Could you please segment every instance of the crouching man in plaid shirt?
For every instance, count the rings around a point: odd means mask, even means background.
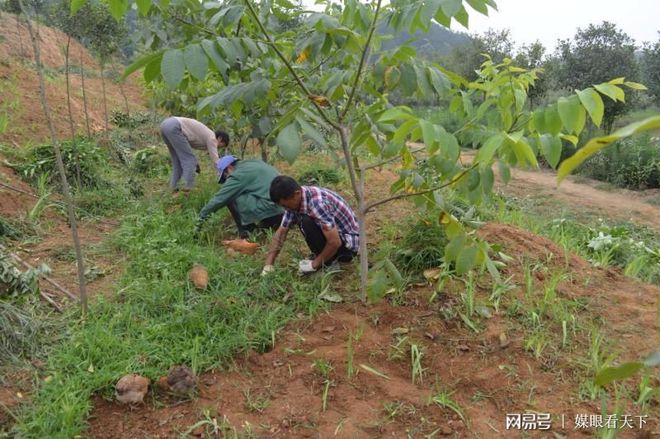
[[[303,273],[311,273],[336,261],[349,262],[357,254],[359,246],[359,228],[355,214],[342,197],[334,192],[324,188],[309,186],[300,186],[293,178],[286,176],[276,176],[270,187],[270,198],[276,204],[286,208],[281,224],[275,233],[268,252],[262,274],[265,275],[274,270],[273,264],[285,241],[291,225],[298,225],[313,255],[313,259],[307,259],[299,261],[299,271]]]

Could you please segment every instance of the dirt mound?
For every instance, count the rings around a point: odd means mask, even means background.
[[[50,141],[46,120],[39,97],[39,81],[34,65],[34,56],[28,30],[23,18],[18,20],[14,14],[0,13],[0,116],[9,117],[9,122],[6,131],[0,134],[0,142],[18,146],[26,143]],[[84,47],[72,40],[70,50],[70,64],[77,67],[70,73],[71,104],[75,130],[79,133],[86,133],[85,111],[82,93],[82,79],[79,71],[81,62],[85,70],[85,91],[91,131],[97,132],[105,128],[103,101],[103,87],[98,64]],[[33,23],[34,29],[38,29],[41,58],[47,74],[46,92],[57,134],[60,139],[70,137],[69,115],[66,96],[65,63],[65,51],[67,36],[58,30]],[[105,84],[109,112],[115,109],[126,111],[127,104],[130,111],[142,110],[144,101],[141,89],[135,81],[135,75],[122,85],[106,77]],[[111,66],[105,69],[119,72],[124,68],[120,66]]]
[[[518,259],[527,259],[543,261],[556,266],[568,263],[571,270],[585,270],[592,266],[586,261],[562,248],[551,240],[533,233],[513,226],[496,223],[488,223],[478,231],[481,238],[492,244],[502,244],[505,248],[505,253]]]
[[[34,205],[37,200],[33,195],[32,188],[26,183],[21,180],[14,170],[0,163],[0,216],[7,218],[15,218],[25,214]],[[2,160],[2,156],[0,156],[0,161]]]

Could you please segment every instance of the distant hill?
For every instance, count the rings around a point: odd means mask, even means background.
[[[403,32],[392,39],[387,41],[383,45],[383,49],[391,49],[399,46],[405,43],[409,43],[417,50],[418,56],[429,59],[433,59],[450,54],[454,48],[466,45],[471,41],[471,37],[465,33],[452,31],[438,24],[433,24],[427,34],[419,31],[412,35],[407,32]],[[385,28],[380,31],[382,35],[392,34],[393,30]]]

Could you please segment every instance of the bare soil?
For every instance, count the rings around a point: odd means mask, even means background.
[[[512,169],[510,182],[505,185],[498,177],[497,188],[504,193],[524,197],[531,197],[538,200],[545,198],[549,201],[555,202],[559,201],[561,205],[568,206],[572,209],[599,215],[605,218],[611,218],[648,226],[660,232],[660,206],[649,204],[650,200],[657,200],[660,195],[660,190],[654,189],[635,191],[617,188],[611,188],[607,190],[599,189],[598,186],[603,186],[602,182],[582,177],[569,176],[557,187],[556,172],[546,169],[534,170]],[[469,162],[474,156],[474,152],[470,151],[462,154],[463,162]]]
[[[17,20],[16,15],[0,12],[0,90],[0,115],[6,112],[9,117],[9,125],[5,133],[0,133],[0,142],[18,147],[27,143],[50,142],[49,130],[40,100],[38,75],[34,67],[34,55],[30,38],[24,18]],[[38,30],[41,60],[46,72],[46,94],[58,139],[71,138],[66,94],[65,65],[65,52],[67,37],[57,30],[33,23],[34,30]],[[98,132],[105,129],[105,116],[100,68],[88,51],[73,39],[70,48],[70,64],[76,64],[78,71],[82,62],[85,69],[85,91],[91,132]],[[137,80],[137,75],[132,75],[123,86],[107,77],[105,82],[108,112],[115,110],[126,111],[127,104],[130,111],[143,110],[145,99]],[[85,111],[82,90],[82,79],[79,72],[70,72],[71,103],[75,132],[86,133]],[[123,72],[123,66],[107,66],[106,71]],[[126,95],[125,101],[121,89]]]
[[[38,76],[34,66],[34,55],[25,19],[0,11],[0,114],[9,116],[9,124],[6,131],[0,135],[0,144],[18,148],[31,144],[51,141],[47,120],[40,101]],[[41,217],[36,239],[16,252],[33,266],[45,261],[53,271],[52,278],[75,294],[77,290],[77,275],[70,229],[64,215],[49,207]],[[38,32],[41,58],[46,74],[46,94],[58,140],[71,138],[64,69],[67,38],[62,32],[33,22],[34,29]],[[97,133],[105,130],[105,114],[99,65],[85,48],[76,41],[70,40],[70,64],[79,67],[83,64],[86,72],[85,85],[88,115],[92,132]],[[5,158],[0,156],[0,214],[5,219],[22,221],[38,200],[33,191],[14,171],[3,163]],[[144,109],[145,99],[134,75],[122,85],[110,79],[105,80],[108,111],[119,110],[139,111]],[[116,262],[97,257],[89,262],[101,276],[90,283],[90,294],[100,293],[109,294],[114,281],[120,273]],[[85,111],[82,93],[82,79],[79,73],[72,72],[70,76],[71,102],[75,133],[86,133]],[[114,221],[106,220],[102,222],[79,222],[80,239],[87,247],[101,244],[112,232]],[[42,288],[57,297],[57,302],[66,301],[65,296],[43,281]],[[105,69],[121,72],[124,67],[111,65]]]
[[[87,436],[97,438],[150,437],[173,437],[186,432],[192,436],[214,437],[212,422],[229,424],[239,431],[248,428],[258,437],[278,438],[325,437],[417,437],[436,431],[443,435],[459,434],[463,437],[517,437],[521,432],[507,432],[504,427],[505,414],[532,411],[553,414],[553,431],[574,438],[573,424],[576,414],[599,414],[599,401],[585,402],[578,399],[575,375],[580,372],[567,361],[572,355],[546,356],[538,360],[524,350],[523,335],[510,326],[501,314],[486,320],[484,328],[478,335],[466,329],[456,319],[448,321],[442,318],[442,310],[456,300],[461,290],[453,284],[433,302],[428,302],[433,288],[420,284],[408,291],[404,305],[395,305],[386,301],[370,306],[354,303],[341,304],[310,322],[304,320],[291,323],[277,341],[275,349],[265,354],[252,353],[238,359],[230,371],[212,371],[201,376],[198,397],[191,401],[172,401],[155,392],[143,407],[127,408],[97,397]],[[589,312],[602,317],[609,323],[603,331],[615,341],[624,359],[636,359],[652,350],[657,343],[649,334],[659,330],[656,314],[660,289],[632,281],[613,270],[595,269],[575,255],[569,255],[570,280],[559,284],[558,293],[565,298],[583,298],[589,305]],[[520,256],[519,260],[507,268],[504,275],[513,275],[522,283],[520,260],[546,261],[549,254],[561,251],[549,240],[510,226],[489,223],[481,232],[483,237],[502,244],[507,252]],[[422,349],[423,381],[412,384],[410,348],[399,351],[395,347],[403,335]],[[451,398],[463,408],[467,421],[463,422],[454,411],[428,401],[442,389],[452,392]],[[348,377],[348,336],[353,336],[353,378]],[[312,365],[318,360],[329,362],[333,369],[326,378]],[[657,417],[647,420],[646,431],[660,427]],[[330,381],[325,411],[322,397],[326,380]],[[619,437],[636,437],[640,430],[623,431]],[[503,332],[511,343],[502,348],[499,340]],[[209,423],[190,428],[204,417],[207,410]],[[377,370],[386,377],[376,375],[361,365]],[[552,437],[544,433],[529,437]],[[575,346],[577,353],[587,346]],[[566,427],[560,428],[562,414]]]

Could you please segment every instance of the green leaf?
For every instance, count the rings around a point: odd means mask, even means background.
[[[463,0],[443,0],[440,6],[447,17],[452,17],[460,11],[463,4]]]
[[[400,90],[403,94],[408,96],[414,94],[417,89],[417,81],[416,72],[410,64],[402,64],[400,67],[400,71],[401,75],[399,85]]]
[[[204,39],[201,43],[202,48],[206,54],[212,61],[220,73],[224,75],[229,68],[229,66],[222,57],[218,49],[217,45],[215,41]]]
[[[77,13],[80,8],[88,1],[86,0],[73,0],[71,1],[70,10],[70,15],[73,16]]]
[[[513,150],[520,165],[526,163],[530,165],[535,168],[539,167],[533,150],[529,144],[523,140],[519,141],[511,144]]]
[[[138,6],[138,11],[140,16],[145,17],[147,16],[152,4],[151,0],[136,0],[137,8]]]
[[[660,128],[660,116],[654,116],[635,123],[633,123],[619,129],[610,135],[591,139],[585,146],[580,149],[572,156],[562,162],[557,173],[557,178],[558,184],[568,175],[588,158],[611,143],[634,134],[645,131]]]
[[[276,144],[278,145],[280,153],[291,165],[300,153],[302,145],[296,123],[291,123],[282,130],[279,133],[276,139]]]
[[[467,3],[476,11],[484,15],[488,16],[488,9],[484,1],[482,0],[467,0]]]
[[[550,134],[557,135],[560,133],[562,126],[562,121],[556,105],[552,105],[545,109],[544,117],[545,127]]]
[[[455,162],[458,158],[460,154],[460,147],[456,138],[453,134],[447,132],[440,126],[436,126],[437,137],[443,156],[451,161]]]
[[[444,14],[445,13],[441,10],[443,9],[438,9],[434,17],[434,18],[438,23],[447,28],[449,28],[451,24],[451,18]]]
[[[509,167],[504,162],[500,160],[499,162],[498,160],[498,173],[503,182],[506,184],[511,180],[511,176]]]
[[[384,83],[387,88],[391,89],[397,86],[399,82],[401,76],[400,71],[396,66],[390,66],[385,70],[384,79]]]
[[[423,96],[427,97],[433,95],[433,89],[432,89],[426,74],[426,70],[418,65],[414,65],[413,67],[415,71],[417,80],[417,84],[419,88],[418,91]]]
[[[445,248],[445,259],[448,261],[455,261],[463,248],[465,241],[465,235],[461,234],[451,239],[451,240]],[[447,212],[444,214],[450,216]]]
[[[139,58],[125,69],[122,75],[122,79],[124,79],[131,75],[134,72],[144,67],[153,61],[159,58],[163,55],[163,51],[158,51]]]
[[[299,124],[305,134],[316,143],[321,146],[325,148],[327,147],[327,143],[325,139],[321,133],[312,125],[300,116],[296,116],[296,120]]]
[[[405,142],[408,136],[418,125],[417,120],[413,119],[410,119],[401,124],[399,128],[395,132],[392,138],[392,142],[402,144]]]
[[[149,83],[153,81],[160,75],[161,71],[161,65],[162,57],[155,59],[151,62],[144,68],[143,77],[146,83]]]
[[[472,245],[473,246],[464,247],[460,252],[456,260],[456,275],[462,275],[466,273],[474,267],[478,250],[477,247]]]
[[[388,288],[387,277],[385,273],[382,269],[380,270],[370,270],[369,275],[370,279],[368,285],[368,298],[370,303],[375,303],[384,297]]]
[[[433,87],[438,95],[442,95],[448,91],[450,87],[450,83],[444,74],[438,70],[427,66],[427,72],[430,78]]]
[[[625,101],[625,94],[623,90],[615,85],[607,83],[602,84],[594,85],[595,89],[599,91],[600,93],[605,95],[609,97],[615,101]]]
[[[581,109],[579,100],[575,95],[568,98],[564,97],[560,97],[557,104],[559,115],[564,127],[566,127],[568,131],[575,133],[579,133],[578,129],[579,113]]]
[[[426,147],[429,151],[433,152],[433,148],[437,143],[436,136],[436,132],[433,124],[428,121],[423,119],[419,119],[419,124],[422,131],[422,135],[424,143]]]
[[[184,61],[187,68],[191,75],[200,81],[205,79],[208,68],[208,59],[200,44],[194,44],[186,47],[184,50]]]
[[[481,170],[481,179],[482,189],[484,194],[489,195],[492,191],[494,183],[494,174],[491,167],[486,167]]]
[[[404,284],[404,279],[400,272],[390,259],[386,257],[383,261],[384,267],[392,280],[394,284],[397,288],[401,288]]]
[[[174,49],[164,52],[161,63],[161,72],[165,81],[171,88],[175,88],[180,83],[183,78],[184,72],[184,59],[183,52],[179,49]]]
[[[389,122],[394,121],[409,120],[414,118],[411,110],[409,107],[401,106],[397,106],[399,107],[394,107],[387,110],[382,113],[378,120],[380,122]]]
[[[469,28],[469,16],[466,10],[462,5],[460,9],[455,15],[454,18],[462,25],[466,28]]]
[[[637,90],[647,90],[647,87],[644,85],[639,83],[627,81],[622,84],[632,89]]]
[[[598,372],[594,380],[597,385],[603,387],[616,380],[622,380],[630,377],[636,374],[639,370],[643,368],[644,364],[639,362],[628,362],[630,363],[625,363],[617,367],[607,367]]]
[[[120,21],[123,17],[125,13],[128,9],[128,0],[112,0],[107,3],[108,9],[110,13],[116,21]]]
[[[590,116],[595,126],[600,126],[604,113],[604,104],[599,93],[592,88],[588,88],[584,90],[577,91],[577,95],[580,101]]]
[[[533,121],[534,129],[539,132],[543,132],[546,131],[545,122],[545,111],[541,110],[538,110],[533,112]]]
[[[492,160],[496,151],[497,151],[504,141],[504,137],[500,132],[488,138],[481,148],[480,147],[475,157],[475,163],[482,163],[488,165]]]
[[[558,136],[554,136],[547,134],[543,134],[545,135],[540,136],[541,150],[544,156],[553,169],[557,166],[561,157],[562,145],[561,141]]]

